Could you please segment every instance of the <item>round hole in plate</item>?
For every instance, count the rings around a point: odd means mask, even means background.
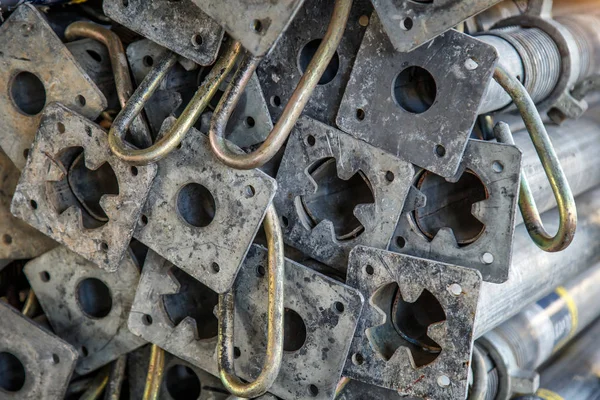
[[[84,96],[82,95],[77,95],[76,98],[76,102],[79,106],[84,107],[86,104],[86,100]]]
[[[390,171],[387,171],[385,175],[386,180],[389,182],[393,182],[395,178],[394,173]]]
[[[131,166],[130,170],[132,175],[135,176],[137,176],[139,171],[138,172],[138,168],[134,166]]]
[[[504,169],[504,165],[499,161],[494,161],[492,164],[492,168],[494,172],[499,173],[501,173]]]
[[[253,117],[249,116],[245,118],[245,123],[248,128],[252,128],[254,127],[256,123]]]
[[[250,198],[254,197],[256,193],[255,188],[251,185],[247,185],[244,190],[244,194],[246,198]]]
[[[397,247],[402,249],[403,248],[406,246],[406,240],[405,238],[401,236],[397,236],[395,240],[396,242]]]
[[[319,392],[319,390],[317,386],[313,384],[311,384],[310,386],[309,384],[308,390],[309,394],[313,397],[314,397],[318,396]]]
[[[26,115],[34,115],[38,114],[43,110],[46,103],[46,93],[44,83],[34,74],[27,71],[22,71],[13,78],[10,84],[10,98],[17,109],[22,113]]]
[[[14,354],[7,352],[0,352],[0,388],[7,392],[18,392],[23,388],[26,378],[26,372],[23,363]]]
[[[356,118],[360,121],[364,120],[365,118],[365,111],[363,109],[359,108],[356,111]]]
[[[13,240],[12,241],[12,236],[8,234],[4,234],[2,237],[2,242],[6,245],[11,245]]]
[[[216,211],[216,205],[214,197],[208,189],[202,185],[197,183],[188,183],[179,190],[176,201],[178,214],[185,222],[194,227],[206,227],[213,221]]]
[[[270,103],[273,107],[277,107],[281,106],[281,99],[280,97],[275,95],[270,98]]]
[[[65,125],[63,123],[59,122],[58,122],[56,126],[57,126],[57,131],[61,134],[65,133],[66,129]]]
[[[344,304],[340,302],[335,302],[333,305],[335,311],[340,314],[344,312],[345,308]]]
[[[234,359],[239,359],[237,358],[241,357],[241,351],[238,347],[234,347]]]
[[[356,353],[352,355],[352,363],[358,366],[363,364],[364,362],[364,358],[361,353]]]
[[[372,275],[374,274],[374,270],[373,266],[369,265],[368,264],[365,268],[365,270],[368,275]]]
[[[154,60],[152,56],[148,55],[147,55],[143,57],[142,62],[144,66],[148,67],[148,68],[153,66],[154,64]]]
[[[197,48],[203,45],[203,39],[201,35],[200,34],[196,34],[192,36],[192,45]]]
[[[152,325],[153,321],[151,315],[145,314],[142,317],[142,322],[145,326],[149,326]]]
[[[486,252],[482,254],[481,259],[482,262],[487,265],[491,264],[494,262],[494,258],[493,254],[489,253],[490,252]]]
[[[143,225],[147,225],[149,221],[147,216],[145,215],[141,215],[141,222]]]
[[[79,306],[83,313],[92,318],[100,319],[106,317],[112,309],[113,302],[111,292],[107,285],[99,279],[95,278],[86,278],[78,284],[76,292],[76,299]]]
[[[31,199],[29,203],[31,208],[34,209],[34,210],[38,208],[38,205],[36,201]]]
[[[40,271],[40,278],[42,281],[43,282],[49,282],[51,278],[50,274],[46,271],[42,271],[41,273]]]
[[[266,274],[266,270],[264,266],[262,265],[258,265],[257,268],[257,276],[262,277],[264,277]]]
[[[176,364],[168,369],[165,374],[165,385],[168,393],[173,400],[181,400],[196,399],[200,398],[202,388],[202,384],[199,378],[192,368],[179,364]]]
[[[211,269],[213,273],[219,273],[220,271],[220,267],[218,263],[214,262],[211,265]]]
[[[260,19],[256,19],[253,21],[253,25],[252,25],[255,32],[260,33],[263,31],[263,26],[262,21],[258,20]]]
[[[436,100],[437,92],[437,86],[432,74],[426,69],[419,66],[409,66],[401,71],[395,78],[393,83],[392,94],[396,104],[406,111],[415,114],[420,114],[429,110]]]
[[[55,364],[59,364],[60,362],[60,357],[56,354],[52,354],[52,362]]]
[[[316,144],[316,140],[314,136],[312,135],[308,135],[306,139],[306,143],[310,146],[314,146]]]
[[[27,148],[23,150],[23,156],[26,160],[28,157],[29,153],[29,149]]]
[[[281,219],[283,228],[284,226],[286,229],[289,225],[289,221],[287,217],[286,216],[282,216]]]
[[[102,61],[102,58],[100,54],[94,50],[93,50],[90,49],[86,50],[87,54],[95,61],[99,63],[103,62]]]
[[[413,22],[412,18],[408,17],[405,18],[405,19],[401,21],[400,26],[402,30],[408,31],[412,29],[414,23]]]
[[[436,145],[434,151],[435,155],[440,158],[444,157],[446,153],[446,150],[444,146],[442,145]]]

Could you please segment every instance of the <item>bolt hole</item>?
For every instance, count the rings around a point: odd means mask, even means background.
[[[342,313],[344,312],[345,308],[344,304],[340,302],[335,302],[334,304],[334,308],[336,312],[341,314]]]
[[[356,118],[360,121],[364,120],[365,118],[365,112],[364,110],[359,108],[359,109],[356,110]]]
[[[365,15],[361,15],[363,16],[360,16],[358,21],[360,26],[364,27],[368,26],[369,22],[369,16]]]
[[[392,182],[393,182],[395,177],[393,172],[389,171],[387,171],[385,175],[386,180],[391,183]]]
[[[202,388],[202,384],[196,373],[191,368],[178,364],[169,368],[165,375],[165,385],[168,393],[173,400],[177,400],[200,399]],[[208,397],[212,397],[209,393]]]
[[[77,96],[76,97],[76,102],[80,107],[84,107],[86,104],[86,100],[84,96],[80,95],[79,95]]]
[[[203,43],[203,38],[201,35],[197,34],[196,34],[192,36],[192,45],[197,48],[199,48]]]
[[[318,396],[319,392],[319,390],[317,386],[313,384],[311,384],[308,389],[309,393],[312,397],[314,397]]]
[[[284,226],[286,229],[289,225],[289,221],[287,217],[286,216],[282,216],[281,219],[283,228]]]
[[[259,19],[255,19],[253,22],[253,27],[254,31],[258,33],[262,33],[263,29],[263,25],[261,21]]]
[[[138,175],[138,171],[137,167],[133,166],[130,169],[131,173],[133,176],[137,176]]]
[[[409,31],[412,29],[413,25],[413,20],[409,17],[408,17],[401,21],[400,25],[401,29],[406,30],[404,31]]]
[[[241,357],[241,351],[238,347],[234,347],[234,358],[237,359]]]
[[[143,57],[142,62],[145,67],[152,67],[154,63],[154,60],[152,56],[148,55],[147,55]]]
[[[95,278],[87,278],[78,283],[76,294],[76,300],[82,312],[89,317],[99,319],[106,317],[111,311],[113,303],[110,290],[104,282]]]
[[[60,362],[60,357],[56,354],[52,354],[52,360],[53,364],[59,364]]]
[[[86,50],[87,54],[95,61],[99,63],[101,63],[102,62],[102,58],[100,54],[93,50],[90,49]]]
[[[30,207],[35,210],[38,208],[38,205],[36,201],[34,200],[30,200]]]
[[[308,135],[306,139],[306,143],[310,146],[314,146],[316,144],[316,140],[314,136],[312,135]]]
[[[26,373],[23,363],[14,355],[7,352],[0,352],[0,389],[9,392],[17,392],[21,390],[25,384],[26,378]]]
[[[314,39],[306,44],[300,51],[298,58],[298,65],[302,74],[304,74],[321,43],[321,39]],[[336,51],[319,80],[318,85],[324,85],[331,82],[337,75],[339,70],[340,64],[339,55]]]
[[[180,188],[177,198],[177,210],[179,215],[185,222],[194,227],[206,227],[213,221],[216,211],[216,206],[214,198],[207,188],[197,183],[190,183]]]
[[[42,271],[40,274],[40,279],[45,283],[49,282],[51,278],[50,274],[46,271]]]
[[[401,236],[397,236],[396,239],[396,243],[397,247],[401,249],[405,247],[406,245],[406,240],[405,238]]]
[[[12,241],[12,236],[8,234],[4,234],[2,237],[2,242],[6,245],[11,245],[13,240]]]
[[[435,155],[440,158],[444,157],[446,153],[446,150],[444,146],[442,145],[436,145],[434,151]]]
[[[245,123],[248,128],[253,128],[255,125],[256,124],[254,118],[250,116],[249,116],[245,119]]]
[[[256,193],[255,188],[251,185],[247,185],[244,190],[244,193],[246,198],[250,198],[254,197]]]
[[[262,277],[264,277],[266,274],[266,270],[264,266],[262,265],[258,265],[257,270],[257,276]]]
[[[29,153],[29,149],[27,148],[28,149],[24,149],[23,152],[23,156],[26,160],[28,157]]]
[[[65,125],[63,123],[59,122],[57,124],[57,129],[60,134],[61,134],[65,133],[66,129]]]
[[[281,106],[281,101],[280,97],[275,95],[270,98],[270,103],[273,107],[277,107]]]
[[[498,161],[494,161],[492,165],[492,167],[493,171],[497,173],[501,173],[504,169],[504,167],[502,163]]]
[[[214,262],[211,265],[211,269],[213,273],[219,273],[220,271],[220,267],[218,263]]]
[[[305,343],[307,334],[306,326],[301,316],[295,311],[286,307],[284,310],[284,351],[293,352],[300,350]]]
[[[83,356],[83,357],[87,357],[89,355],[89,351],[88,351],[87,347],[83,346],[81,348],[81,352]]]
[[[40,79],[35,74],[25,71],[19,73],[12,79],[10,93],[11,100],[17,109],[24,114],[30,116],[38,114],[43,110],[46,102],[46,93],[44,85]]]
[[[352,363],[358,366],[362,365],[364,362],[364,358],[361,353],[356,353],[352,355]]]
[[[373,275],[374,274],[374,270],[373,266],[369,265],[368,264],[365,268],[365,272],[369,275]]]
[[[129,0],[122,0],[122,4],[124,7],[128,7],[129,5]]]
[[[146,326],[148,326],[152,325],[153,321],[153,318],[150,316],[152,315],[144,314],[142,317],[142,323]]]
[[[142,214],[141,217],[141,222],[144,226],[148,224],[149,221],[147,216]]]
[[[101,242],[100,247],[102,251],[107,252],[109,249],[109,245],[105,242]]]

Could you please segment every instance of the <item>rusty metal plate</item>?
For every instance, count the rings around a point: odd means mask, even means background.
[[[74,369],[77,356],[77,352],[72,346],[27,318],[7,304],[0,300],[0,355],[5,362],[12,356],[16,358],[25,371],[25,378],[22,386],[17,390],[8,392],[0,387],[0,398],[8,400],[53,400],[63,398]]]
[[[38,129],[44,108],[52,102],[59,102],[93,120],[106,108],[107,104],[105,97],[34,6],[23,3],[0,27],[0,41],[2,45],[0,52],[0,114],[2,121],[0,128],[0,146],[20,170],[25,166],[27,153]]]
[[[221,383],[220,379],[169,353],[165,353],[164,372],[158,398],[162,400],[179,400],[183,398],[191,400],[225,400],[230,395]],[[146,346],[128,354],[128,378],[130,394],[130,399],[142,400],[147,377],[150,354],[150,346]]]
[[[10,211],[10,205],[20,174],[18,170],[5,153],[0,148],[0,260],[6,260],[27,259],[35,257],[57,246],[56,242],[41,233],[24,222],[13,216]]]
[[[201,65],[210,65],[215,62],[225,32],[216,22],[194,5],[192,0],[167,1],[163,0],[103,0],[103,9],[105,14],[115,21],[170,50]]]
[[[326,31],[334,8],[335,1],[306,0],[289,26],[276,45],[258,66],[257,74],[266,97],[269,101],[269,111],[274,120],[278,120],[285,106],[289,100]],[[346,28],[333,58],[311,96],[303,111],[303,114],[334,127],[336,115],[358,51],[373,9],[369,0],[358,0],[353,3]]]
[[[515,146],[470,139],[457,175],[452,179],[446,179],[432,175],[425,171],[418,172],[414,188],[422,199],[422,204],[412,206],[406,203],[389,249],[396,252],[476,269],[480,271],[485,282],[501,283],[507,281],[512,257],[512,244],[520,180],[521,151]],[[422,225],[421,220],[428,221]]]
[[[288,26],[305,0],[192,0],[195,4],[226,29],[228,34],[242,43],[245,48],[255,56],[263,56],[271,49]]]
[[[158,163],[158,172],[135,233],[135,238],[216,292],[222,293],[232,287],[239,269],[277,189],[275,180],[259,170],[239,170],[228,167],[219,161],[211,150],[208,138],[193,127],[187,134],[180,148]]]
[[[130,256],[126,255],[117,271],[111,273],[100,268],[63,246],[61,246],[28,262],[23,270],[39,301],[55,333],[77,349],[80,354],[76,367],[76,373],[84,375],[147,343],[127,330],[127,321],[135,293],[133,289],[137,286],[139,279],[139,272],[136,264]]]
[[[285,242],[313,258],[339,270],[346,271],[349,251],[358,244],[387,249],[402,210],[403,204],[413,180],[414,170],[412,165],[336,129],[306,117],[301,117],[291,134],[277,176],[279,188],[274,203],[281,219]]]
[[[286,258],[284,287],[286,314],[285,335],[290,337],[283,342],[285,350],[280,373],[269,391],[277,397],[299,399],[332,399],[362,307],[363,299],[356,290],[294,262]],[[129,326],[132,331],[181,358],[217,376],[216,351],[217,319],[211,312],[218,301],[217,295],[190,282],[191,277],[184,278],[170,263],[151,252],[146,262],[130,318]],[[264,248],[254,245],[250,250],[236,281],[235,343],[237,347],[235,365],[238,376],[251,381],[259,372],[266,349],[267,303],[267,281],[264,271],[267,261],[267,253]],[[189,310],[198,317],[204,312],[204,319],[198,320],[179,312],[178,325],[174,324],[168,313],[175,314],[172,307],[165,311],[166,298],[178,294],[180,302],[171,299],[170,304],[177,304],[180,309]],[[296,336],[298,330],[305,332],[305,336]]]
[[[397,390],[401,395],[437,399],[461,399],[466,398],[473,340],[473,327],[481,283],[481,274],[476,270],[361,246],[354,249],[350,255],[347,283],[360,291],[365,299],[365,305],[350,350],[343,375],[363,382]]]
[[[381,22],[395,49],[400,52],[408,52],[454,27],[469,18],[500,2],[502,0],[450,0],[422,1],[400,0],[371,0],[380,17]]]
[[[109,271],[116,271],[128,247],[156,171],[156,165],[130,166],[113,155],[108,146],[108,135],[102,128],[59,104],[55,103],[47,106],[27,162],[14,195],[11,210],[14,215],[90,261]],[[79,197],[73,190],[74,184],[82,188],[77,190]]]
[[[337,116],[337,125],[343,130],[362,140],[443,177],[452,177],[457,171],[468,139],[478,114],[479,107],[496,64],[498,56],[494,47],[465,34],[452,30],[436,38],[424,46],[409,53],[399,53],[395,51],[382,29],[380,21],[374,12],[360,49]]]

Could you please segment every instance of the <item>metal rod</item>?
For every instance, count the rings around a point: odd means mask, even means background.
[[[489,379],[488,392],[495,393],[498,400],[511,398],[516,394],[536,390],[537,383],[531,373],[549,359],[557,351],[600,316],[600,304],[597,300],[600,296],[600,262],[563,286],[559,286],[551,293],[525,309],[479,339],[477,344],[487,355],[493,368],[488,372],[474,371],[475,381],[480,381],[489,374],[495,374],[500,378],[496,380]],[[530,379],[529,383],[523,379]]]
[[[253,398],[264,394],[271,386],[279,374],[283,353],[284,288],[284,253],[283,238],[278,216],[274,206],[269,205],[264,221],[264,228],[268,244],[268,311],[267,344],[266,355],[260,375],[252,383],[244,383],[235,375],[234,364],[234,310],[235,302],[233,289],[219,296],[219,303],[218,308],[219,320],[217,353],[220,378],[225,388],[235,396],[246,398]]]
[[[27,297],[21,311],[23,315],[29,318],[32,318],[37,310],[39,304],[36,297],[34,292],[33,289],[30,289]]]
[[[508,279],[504,284],[483,283],[480,292],[475,324],[475,337],[479,337],[519,312],[525,306],[539,299],[550,292],[556,287],[574,277],[600,260],[600,215],[600,189],[595,189],[577,197],[577,204],[579,215],[578,232],[570,246],[562,252],[550,253],[542,251],[530,239],[524,224],[516,227],[513,240],[513,257]],[[543,213],[542,222],[551,229],[557,228],[557,209]]]
[[[533,241],[542,249],[549,252],[555,252],[560,251],[568,247],[574,237],[577,224],[577,213],[576,206],[570,187],[539,114],[531,98],[521,83],[498,66],[494,73],[494,79],[507,91],[520,112],[552,189],[559,211],[559,227],[555,235],[550,235],[546,230],[543,225],[529,185],[524,174],[521,174],[519,201],[519,207],[526,227]],[[498,140],[514,144],[507,124],[499,124],[495,132],[499,135]]]
[[[568,120],[562,125],[546,125],[547,132],[556,152],[559,161],[565,173],[566,178],[575,197],[595,187],[600,186],[600,139],[600,122],[587,117],[583,117],[577,120]],[[547,183],[547,179],[534,147],[526,132],[520,131],[514,133],[515,144],[522,152],[522,169],[528,179],[538,210],[542,213],[556,207],[552,189]],[[516,217],[516,225],[523,223],[522,217],[519,213]]]
[[[127,362],[127,355],[122,355],[113,362],[111,367],[108,384],[107,385],[105,395],[105,400],[120,400],[121,396],[122,387],[123,381],[125,377],[125,373]]]
[[[171,52],[166,52],[144,79],[125,106],[114,120],[109,133],[109,145],[113,153],[122,160],[137,165],[148,164],[162,159],[179,145],[189,130],[196,122],[233,67],[242,49],[240,42],[233,42],[223,56],[215,63],[210,72],[196,92],[178,119],[157,142],[148,148],[138,149],[128,148],[123,140],[128,127],[132,121],[142,110],[144,106],[177,61],[177,55]]]
[[[246,57],[231,83],[223,95],[213,115],[209,132],[211,147],[216,156],[225,164],[236,169],[250,169],[260,167],[270,160],[279,150],[285,142],[311,96],[320,79],[336,51],[345,30],[353,0],[336,0],[333,14],[326,33],[323,39],[281,115],[279,120],[262,145],[256,150],[247,154],[241,154],[229,148],[225,138],[225,131],[228,121],[260,59],[252,56]]]
[[[79,400],[95,400],[99,399],[102,394],[108,383],[109,377],[109,368],[110,367],[106,366],[99,371],[92,382],[90,387],[83,393]]]
[[[151,347],[151,352],[145,388],[143,396],[143,400],[159,400],[160,388],[164,371],[165,353],[163,349],[153,344]]]
[[[83,37],[93,39],[102,43],[107,47],[115,80],[116,89],[120,104],[123,109],[133,92],[133,87],[126,55],[121,41],[117,34],[99,25],[89,22],[79,21],[71,24],[65,29],[65,38],[70,41]],[[153,143],[148,124],[142,116],[138,115],[132,123],[131,134],[137,147],[148,147]]]

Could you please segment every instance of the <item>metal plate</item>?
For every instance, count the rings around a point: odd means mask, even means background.
[[[169,353],[165,353],[164,373],[158,398],[162,400],[178,400],[183,398],[190,400],[225,400],[230,395],[222,385],[220,379]],[[150,356],[150,346],[146,346],[128,354],[128,372],[130,395],[131,400],[142,400],[144,392]],[[199,389],[199,395],[195,396],[197,389]]]
[[[65,247],[61,246],[27,263],[24,271],[54,331],[58,335],[77,349],[80,354],[76,367],[76,373],[83,375],[95,370],[125,354],[147,343],[131,333],[127,328],[127,320],[135,293],[133,289],[138,285],[139,273],[137,266],[130,256],[126,255],[116,272],[110,273],[100,268]],[[108,297],[101,290],[102,286],[96,281],[101,281],[109,291]],[[105,303],[109,298],[111,304],[107,308]]]
[[[106,15],[117,22],[164,47],[201,65],[210,65],[215,61],[225,32],[216,22],[195,6],[192,0],[169,1],[159,0],[104,0],[103,9]]]
[[[514,146],[470,139],[459,169],[459,175],[453,179],[445,179],[450,182],[455,182],[470,170],[483,185],[488,198],[472,204],[471,214],[485,226],[473,242],[459,245],[452,229],[447,227],[441,228],[433,238],[428,238],[420,229],[415,221],[415,207],[406,206],[396,228],[395,237],[390,246],[390,250],[418,257],[423,257],[442,262],[451,263],[479,270],[486,282],[501,283],[507,280],[512,256],[512,241],[514,230],[520,180],[521,154],[520,150]],[[443,208],[442,204],[448,204],[448,198],[435,197],[435,190],[431,199],[420,193],[429,206],[436,202]],[[463,219],[461,224],[469,223]]]
[[[337,400],[383,400],[381,399],[390,400],[421,400],[416,398],[412,398],[402,397],[395,391],[383,388],[378,386],[365,384],[366,383],[355,380],[351,380],[340,393],[336,399]]]
[[[27,259],[35,257],[59,245],[51,239],[12,215],[10,211],[11,200],[19,178],[20,173],[4,152],[0,148],[0,260],[6,260]]]
[[[450,29],[469,18],[500,2],[502,0],[447,0],[425,1],[395,0],[372,0],[374,6],[381,19],[384,28],[395,49],[400,52],[407,52],[423,44]]]
[[[19,360],[25,371],[25,383],[19,391],[10,392],[0,389],[0,398],[10,400],[53,400],[63,398],[74,368],[77,357],[77,351],[66,342],[42,328],[0,300],[0,350],[0,354],[9,353]]]
[[[266,97],[269,101],[269,110],[274,120],[278,119],[301,78],[304,70],[325,33],[334,8],[334,0],[306,0],[290,25],[277,44],[258,67],[257,74]],[[337,112],[357,54],[373,8],[369,0],[359,0],[354,2],[345,31],[332,61],[311,96],[303,111],[303,114],[334,127]]]
[[[263,56],[268,52],[288,26],[301,6],[304,0],[192,0],[195,4],[225,28],[228,34],[240,42],[250,52],[256,56]]]
[[[0,116],[2,120],[0,127],[0,146],[20,170],[26,164],[26,153],[29,149],[39,126],[44,107],[53,102],[59,102],[93,120],[106,108],[107,104],[105,97],[56,35],[40,13],[31,4],[22,4],[0,28],[0,41],[3,45],[0,51]],[[42,84],[45,95],[41,91]]]
[[[263,142],[274,126],[257,76],[253,75],[228,122],[226,133],[227,138],[239,147],[245,148]],[[194,94],[198,87],[198,81],[207,73],[206,69],[199,71],[187,71],[180,65],[176,65],[161,84],[156,94],[152,96],[146,104],[145,109],[154,132],[158,133],[165,119],[171,115],[179,116]],[[127,55],[135,80],[139,84],[151,69],[151,65],[164,53],[165,49],[157,44],[148,40],[142,40],[131,44],[127,49]],[[212,111],[218,100],[229,84],[231,76],[226,79],[209,106],[195,126],[202,132],[208,132]]]
[[[396,390],[402,395],[436,399],[461,399],[466,397],[468,376],[473,342],[473,326],[482,277],[478,271],[466,268],[360,246],[354,249],[350,255],[347,283],[360,291],[365,299],[365,305],[350,350],[343,375],[363,382]],[[396,330],[397,321],[413,329],[420,324],[421,318],[428,321],[436,307],[441,307],[446,320],[434,320],[422,331],[442,349],[437,357],[427,363],[414,364],[421,357],[431,357],[428,352],[406,340],[408,330],[401,336]],[[416,303],[415,309],[422,311],[417,320],[410,318],[410,312],[404,320],[390,317],[394,296],[387,296],[396,284],[405,305]]]
[[[133,167],[118,159],[109,149],[106,132],[96,124],[58,104],[54,103],[46,107],[43,117],[25,168],[22,174],[11,205],[11,213],[70,249],[108,271],[116,271],[127,249],[144,203],[156,172],[156,165]],[[75,148],[83,148],[85,171],[95,171],[107,164],[106,168],[112,172],[118,186],[118,194],[104,194],[98,200],[98,205],[108,218],[108,222],[93,229],[86,229],[83,223],[84,213],[78,202],[64,202],[71,190],[65,190],[64,185],[67,175],[60,157]]]
[[[341,271],[346,271],[348,253],[355,245],[365,245],[387,249],[391,239],[414,175],[414,167],[385,152],[352,137],[336,129],[306,117],[300,117],[289,139],[277,177],[279,188],[274,203],[280,216],[286,243],[300,250],[309,256]],[[325,214],[320,222],[315,222],[314,227],[307,223],[307,212],[303,211],[302,200],[317,193],[318,184],[308,171],[317,164],[331,158],[335,159],[336,174],[342,180],[350,182],[358,174],[372,195],[371,204],[358,204],[343,217],[355,217],[365,230],[356,237],[339,240],[329,212]],[[342,196],[338,200],[340,206],[348,202],[349,197]],[[351,187],[347,192],[347,196],[354,197],[359,195]],[[317,207],[331,201],[327,193],[326,201],[315,201]],[[327,180],[323,179],[325,189]],[[339,207],[330,206],[334,210]]]
[[[301,265],[286,259],[285,272],[285,307],[298,314],[306,330],[306,340],[296,341],[292,351],[284,351],[281,370],[275,382],[269,391],[279,397],[298,399],[332,399],[360,312],[363,300],[357,291]],[[164,295],[175,293],[179,290],[178,285],[173,279],[172,265],[151,253],[146,263],[129,322],[130,329],[152,342],[195,365],[217,376],[216,353],[216,337],[208,340],[197,340],[196,322],[189,316],[174,328],[163,308],[156,305],[163,303]],[[259,373],[265,353],[266,343],[265,328],[267,324],[267,279],[262,273],[267,264],[266,250],[258,246],[252,246],[236,282],[235,343],[239,350],[239,356],[235,362],[237,375],[250,381]],[[153,323],[148,327],[144,314],[151,315]],[[296,329],[292,324],[284,330]]]
[[[135,233],[135,238],[218,293],[222,293],[232,287],[239,269],[277,189],[275,180],[259,170],[238,170],[226,166],[214,156],[206,136],[192,128],[187,134],[180,148],[158,163],[158,172]],[[199,220],[194,219],[200,215],[205,215]]]
[[[452,30],[436,38],[424,46],[409,53],[397,53],[387,38],[374,12],[359,52],[337,116],[337,125],[344,131],[375,146],[397,155],[401,158],[444,177],[451,177],[456,173],[473,126],[484,94],[489,83],[498,58],[495,48],[472,37]]]

